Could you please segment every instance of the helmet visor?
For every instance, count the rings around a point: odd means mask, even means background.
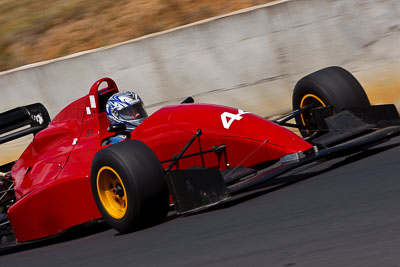
[[[148,117],[147,116],[147,114],[141,102],[136,104],[132,105],[124,108],[119,111],[121,118],[127,120],[134,120],[144,118]]]

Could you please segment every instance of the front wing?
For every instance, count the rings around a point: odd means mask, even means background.
[[[265,169],[251,171],[240,177],[233,182],[225,180],[223,173],[216,169],[196,168],[185,170],[167,171],[166,180],[175,205],[176,211],[180,214],[194,211],[220,203],[237,194],[258,188],[267,182],[293,170],[299,169],[304,170],[324,161],[356,153],[400,135],[400,119],[396,109],[391,105],[372,106],[363,110],[357,109],[344,111],[329,117],[327,125],[331,127],[326,135],[315,140],[315,145],[312,150],[286,155],[277,163]]]

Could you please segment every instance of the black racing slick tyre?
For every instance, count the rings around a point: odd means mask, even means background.
[[[167,214],[169,206],[169,194],[164,177],[165,173],[157,157],[149,147],[140,141],[136,140],[127,140],[122,142],[109,146],[97,152],[92,162],[90,175],[92,191],[96,204],[106,222],[112,227],[121,233],[127,233],[141,228],[159,223],[163,221]]]
[[[335,114],[345,109],[355,107],[363,107],[371,105],[367,96],[361,85],[351,73],[341,67],[333,66],[319,70],[304,77],[297,82],[294,89],[292,99],[293,110],[297,110],[305,107],[310,104],[314,103],[316,107],[320,107],[331,106]],[[316,126],[312,123],[311,114],[308,110],[295,117],[297,126],[298,124],[306,128],[299,128],[300,132],[303,137],[308,137],[314,135]]]

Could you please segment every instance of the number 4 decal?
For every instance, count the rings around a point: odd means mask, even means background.
[[[242,116],[240,115],[246,114],[251,112],[246,112],[240,109],[238,109],[238,113],[236,114],[228,113],[230,112],[225,112],[220,115],[223,126],[225,129],[229,129],[232,123],[236,120],[238,120],[238,121],[242,119]]]

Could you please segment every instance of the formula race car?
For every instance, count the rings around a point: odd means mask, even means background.
[[[400,121],[398,111],[394,105],[371,106],[367,96],[359,82],[347,71],[339,67],[328,67],[304,77],[296,85],[293,92],[293,111],[272,121],[239,109],[209,104],[196,104],[190,96],[180,104],[163,107],[150,116],[131,132],[127,132],[124,124],[110,125],[105,112],[106,101],[118,91],[116,83],[107,77],[94,83],[88,94],[67,106],[51,120],[44,106],[39,103],[17,108],[0,114],[0,144],[31,134],[35,135],[33,140],[17,161],[0,166],[0,228],[12,230],[18,243],[56,235],[74,226],[103,218],[112,227],[123,234],[162,222],[172,206],[179,215],[191,212],[224,202],[236,194],[262,187],[268,181],[299,168],[303,169],[313,164],[361,151],[400,134]],[[109,139],[122,134],[127,135],[126,140],[111,145]],[[302,137],[286,129],[288,127],[298,128]]]

